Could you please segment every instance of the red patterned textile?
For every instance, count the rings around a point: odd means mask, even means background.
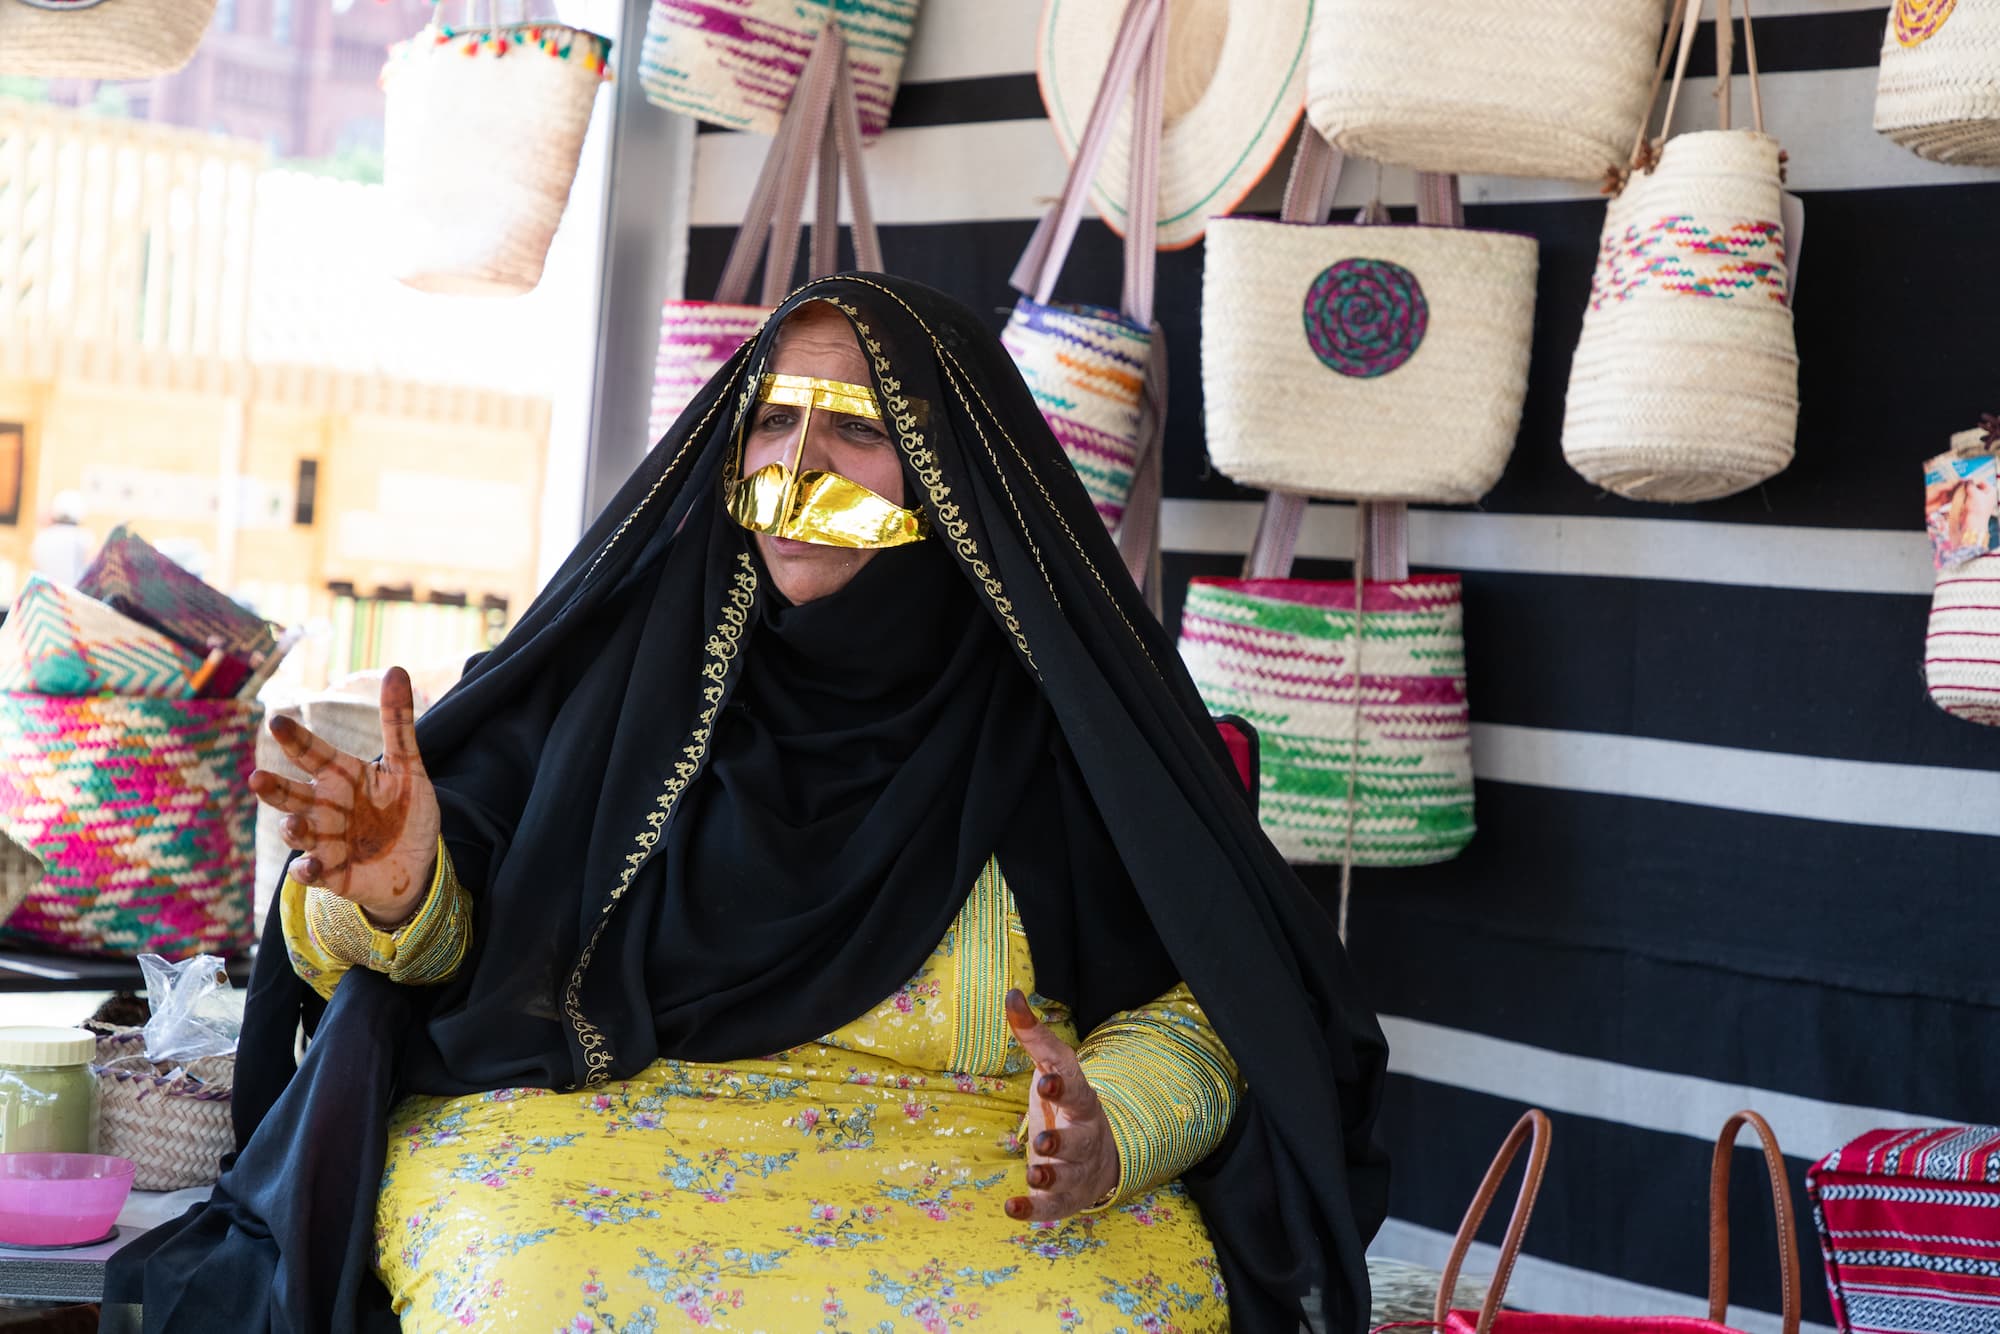
[[[1807,1184],[1824,1259],[1832,1309],[1840,1330],[1857,1334],[2000,1334],[2000,1126],[1955,1126],[1871,1131],[1824,1158],[1807,1173]]]

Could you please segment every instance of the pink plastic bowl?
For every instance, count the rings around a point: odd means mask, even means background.
[[[127,1158],[79,1153],[23,1152],[0,1154],[0,1245],[60,1246],[94,1241],[109,1233],[134,1183],[134,1164]]]

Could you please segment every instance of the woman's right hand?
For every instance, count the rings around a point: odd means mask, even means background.
[[[382,758],[372,762],[339,751],[296,721],[274,717],[269,729],[288,757],[309,775],[303,782],[263,770],[253,771],[248,783],[260,801],[286,814],[279,828],[286,844],[301,854],[290,863],[290,877],[308,886],[320,886],[359,905],[379,929],[394,929],[413,915],[428,891],[434,869],[440,825],[438,801],[417,749],[413,692],[409,675],[398,666],[386,672],[381,689]]]

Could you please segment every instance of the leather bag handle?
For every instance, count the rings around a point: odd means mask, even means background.
[[[1042,304],[1048,303],[1081,221],[1082,212],[1128,92],[1137,90],[1133,111],[1128,215],[1124,238],[1124,315],[1149,328],[1153,322],[1153,271],[1156,246],[1159,142],[1163,115],[1167,24],[1165,0],[1129,0],[1060,197],[1039,223],[1009,280],[1015,289]]]
[[[1795,1216],[1788,1176],[1778,1142],[1768,1122],[1755,1111],[1745,1110],[1732,1115],[1721,1130],[1713,1155],[1710,1184],[1709,1320],[1715,1324],[1726,1324],[1730,1270],[1730,1233],[1728,1211],[1731,1163],[1740,1128],[1748,1123],[1758,1134],[1769,1179],[1777,1227],[1783,1312],[1783,1334],[1798,1334],[1801,1319],[1800,1300],[1801,1282]]]
[[[1434,1323],[1440,1332],[1445,1328],[1461,1267],[1510,1167],[1525,1143],[1529,1153],[1524,1175],[1501,1249],[1499,1262],[1477,1323],[1478,1334],[1487,1334],[1500,1307],[1523,1241],[1544,1176],[1551,1145],[1552,1127],[1547,1115],[1538,1109],[1530,1109],[1520,1118],[1497,1153],[1461,1223],[1440,1282],[1433,1313]]]
[[[716,289],[717,302],[743,304],[761,250],[765,263],[760,304],[774,307],[789,289],[799,246],[800,216],[809,174],[818,176],[810,262],[813,276],[823,276],[837,268],[839,184],[845,175],[853,218],[853,241],[858,269],[881,270],[880,244],[862,162],[858,112],[843,32],[831,21],[822,30],[799,77],[764,162]]]

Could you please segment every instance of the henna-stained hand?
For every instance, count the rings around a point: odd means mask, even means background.
[[[1008,992],[1005,1008],[1013,1033],[1035,1065],[1036,1072],[1028,1122],[1027,1195],[1009,1198],[1003,1206],[1009,1217],[1019,1220],[1049,1221],[1067,1217],[1094,1206],[1116,1187],[1120,1168],[1115,1140],[1101,1103],[1083,1073],[1075,1051],[1039,1022],[1019,989]]]
[[[419,755],[414,728],[414,699],[410,677],[400,666],[386,672],[381,689],[382,757],[372,762],[342,752],[292,719],[274,717],[269,729],[288,757],[309,775],[303,782],[263,770],[253,771],[248,784],[262,802],[287,814],[279,829],[286,844],[301,854],[290,864],[289,875],[303,884],[322,887],[358,904],[378,927],[391,930],[408,919],[422,902],[434,869],[440,818],[436,796]]]

